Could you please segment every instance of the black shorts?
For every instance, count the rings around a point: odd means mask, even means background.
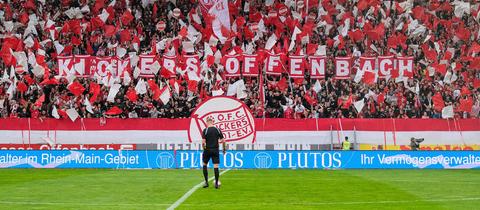
[[[209,160],[212,159],[213,164],[219,164],[219,150],[217,149],[207,149],[203,151],[203,163],[207,163],[208,165]]]

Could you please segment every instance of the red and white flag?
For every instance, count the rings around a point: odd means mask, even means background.
[[[222,28],[226,28],[226,29],[230,30],[230,17],[228,7],[228,1],[226,0],[202,0],[200,1],[203,14],[205,18],[207,15],[212,17],[211,20],[211,25],[213,29],[214,34],[218,37],[221,42],[224,43],[227,39],[223,33],[222,32]]]

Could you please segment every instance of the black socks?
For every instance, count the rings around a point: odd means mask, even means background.
[[[218,168],[214,168],[215,180],[215,185],[217,185],[219,178],[219,169]]]
[[[203,173],[205,181],[205,182],[208,186],[208,173],[207,166],[203,166]]]

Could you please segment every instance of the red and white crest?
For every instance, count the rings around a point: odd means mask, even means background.
[[[189,142],[201,142],[202,138],[201,132],[206,126],[206,121],[208,118],[212,118],[214,122],[214,126],[220,129],[224,136],[227,142],[244,143],[254,143],[256,135],[254,119],[248,107],[242,102],[233,98],[227,97],[213,97],[199,105],[196,110],[192,114],[188,132]]]

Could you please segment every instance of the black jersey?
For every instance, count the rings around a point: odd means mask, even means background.
[[[224,137],[222,133],[219,128],[213,127],[208,127],[204,129],[202,133],[202,138],[205,139],[206,139],[206,148],[209,149],[219,149],[219,144],[218,140],[221,139],[225,138]]]

